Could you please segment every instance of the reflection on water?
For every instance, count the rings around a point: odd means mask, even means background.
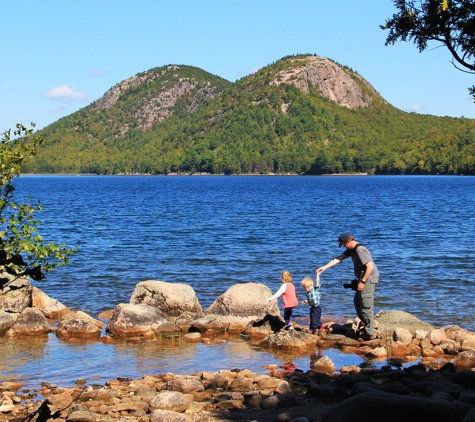
[[[125,341],[112,344],[105,344],[101,342],[88,342],[72,343],[59,340],[53,333],[48,337],[10,341],[4,339],[0,344],[0,382],[8,380],[22,380],[24,388],[36,389],[41,387],[41,382],[46,381],[55,383],[63,387],[73,386],[79,377],[85,378],[89,384],[103,384],[120,376],[135,379],[143,376],[171,372],[177,374],[187,375],[203,371],[217,371],[223,369],[246,369],[263,374],[268,372],[264,367],[270,364],[276,364],[281,366],[283,362],[292,363],[296,368],[307,371],[318,357],[327,356],[334,362],[337,370],[346,365],[364,366],[370,364],[361,357],[352,353],[347,354],[337,349],[300,351],[293,351],[262,348],[250,341],[244,340],[238,336],[228,336],[223,344],[186,343],[181,336],[171,339],[162,338],[152,342],[133,344]],[[377,366],[385,365],[386,360],[370,363]]]

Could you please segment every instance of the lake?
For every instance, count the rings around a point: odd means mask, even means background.
[[[381,274],[375,301],[375,310],[403,310],[437,326],[456,324],[473,331],[473,290],[475,286],[475,267],[470,239],[475,235],[475,178],[462,176],[25,176],[15,180],[18,201],[29,196],[40,200],[45,209],[38,214],[40,232],[47,241],[79,247],[79,252],[71,258],[70,264],[50,273],[45,281],[32,284],[72,309],[81,310],[94,316],[119,304],[128,302],[136,283],[150,279],[189,284],[193,287],[204,311],[220,295],[235,283],[254,282],[264,283],[274,292],[280,287],[280,272],[286,269],[292,273],[301,299],[305,297],[299,281],[305,276],[315,277],[315,269],[341,253],[337,240],[340,232],[348,231],[369,248]],[[262,365],[293,360],[303,371],[308,369],[311,357],[265,350],[235,337],[222,345],[186,344],[180,341],[146,345],[88,343],[74,344],[59,341],[53,333],[49,338],[1,345],[0,380],[21,379],[27,384],[35,385],[44,380],[69,385],[80,377],[102,381],[122,376],[137,378],[146,373],[190,373],[239,367],[263,372]],[[353,278],[351,261],[347,261],[322,273],[322,319],[354,317],[353,294],[342,286]],[[332,350],[319,351],[333,359],[337,368],[347,364],[365,364],[361,358]],[[307,317],[308,308],[300,305],[293,313],[302,318]]]

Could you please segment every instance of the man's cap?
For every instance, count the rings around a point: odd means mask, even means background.
[[[338,239],[339,245],[339,247],[342,247],[343,243],[345,242],[352,237],[353,237],[351,233],[347,232],[342,232],[344,233],[341,233]]]

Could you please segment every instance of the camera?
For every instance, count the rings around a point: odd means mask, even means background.
[[[359,281],[358,279],[354,279],[349,283],[344,283],[343,286],[346,289],[351,289],[355,291],[356,291],[359,283]]]

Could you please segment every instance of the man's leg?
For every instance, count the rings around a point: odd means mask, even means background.
[[[361,305],[360,312],[362,316],[358,315],[365,325],[365,332],[370,336],[375,333],[374,310],[374,295],[377,284],[377,280],[375,281],[368,281],[365,285],[363,292],[361,292]]]

